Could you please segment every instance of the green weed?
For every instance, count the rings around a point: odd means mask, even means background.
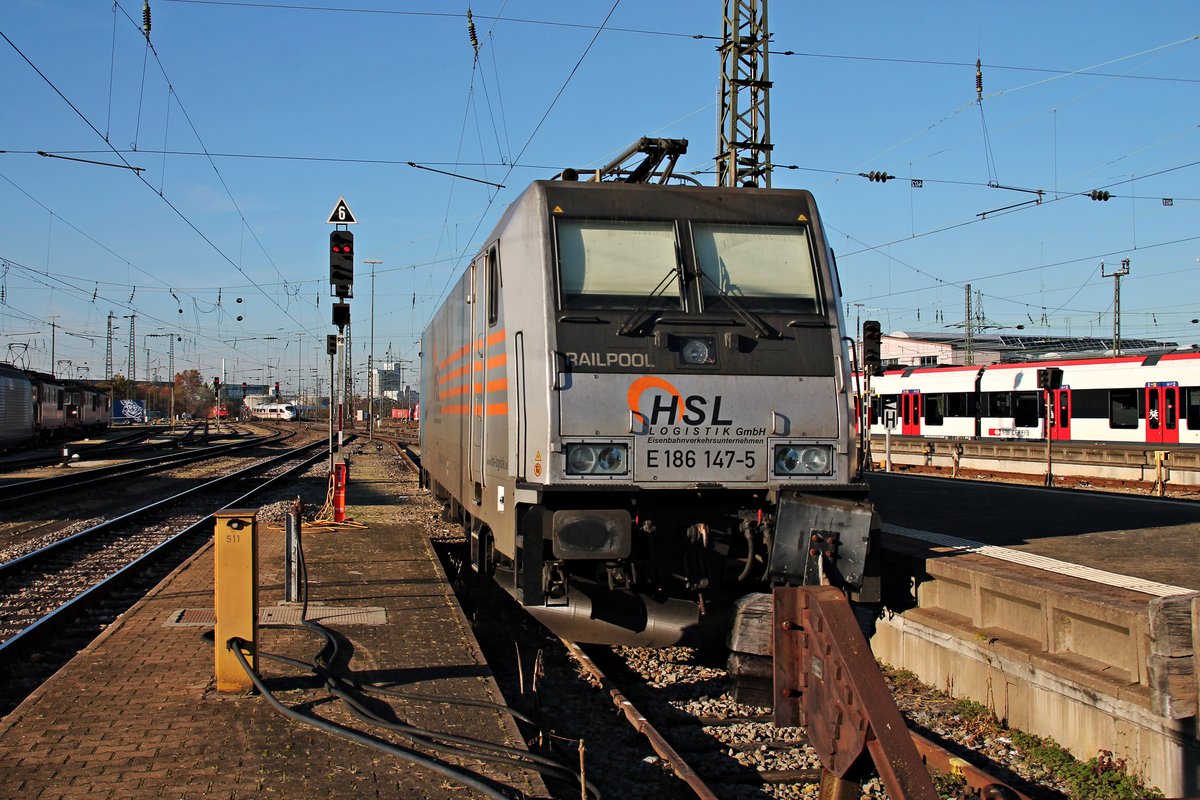
[[[1110,751],[1102,751],[1096,756],[1082,763],[1051,739],[1045,739],[1012,729],[1008,736],[1030,762],[1038,765],[1065,783],[1071,797],[1092,800],[1138,800],[1142,798],[1163,798],[1161,792],[1144,784],[1139,777],[1128,772],[1124,759],[1115,759]]]

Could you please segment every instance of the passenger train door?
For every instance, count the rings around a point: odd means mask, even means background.
[[[1056,441],[1069,441],[1071,437],[1071,424],[1072,414],[1071,391],[1069,387],[1048,391],[1050,407],[1054,410],[1049,426],[1050,439]]]
[[[1177,382],[1147,383],[1145,388],[1144,405],[1144,417],[1147,443],[1174,444],[1179,442],[1179,422],[1180,390]]]
[[[921,431],[922,396],[919,390],[906,390],[901,395],[901,435],[908,436],[919,436]]]

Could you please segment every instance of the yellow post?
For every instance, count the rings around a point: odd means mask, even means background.
[[[1153,487],[1153,491],[1157,496],[1162,497],[1166,495],[1166,485],[1169,479],[1169,469],[1166,463],[1169,456],[1169,451],[1159,450],[1155,452],[1155,482]]]
[[[250,647],[242,649],[252,667],[257,668],[258,570],[257,541],[254,509],[231,509],[216,512],[214,602],[216,623],[214,645],[217,692],[248,692],[252,687],[252,682],[239,662],[235,653],[226,646],[230,638],[236,637],[250,643]]]

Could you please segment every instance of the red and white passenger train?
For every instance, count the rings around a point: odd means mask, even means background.
[[[1047,435],[1054,441],[1125,442],[1159,445],[1200,444],[1200,352],[1183,352],[1158,355],[951,367],[912,367],[892,370],[871,379],[871,434],[885,434],[885,422],[893,418],[892,435],[984,439],[1045,439]],[[1048,390],[1039,387],[1038,371],[1050,368],[1061,369],[1060,387]],[[1047,391],[1051,409],[1047,426]]]

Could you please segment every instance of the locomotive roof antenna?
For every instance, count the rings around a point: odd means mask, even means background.
[[[770,35],[768,25],[767,0],[724,0],[722,43],[718,49],[721,59],[721,96],[719,116],[717,167],[717,185],[726,187],[749,186],[771,187],[771,155],[770,120],[768,50]]]

